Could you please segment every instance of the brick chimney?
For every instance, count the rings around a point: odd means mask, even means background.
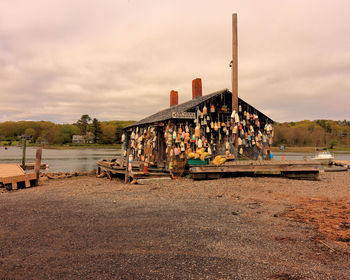
[[[171,90],[170,95],[170,107],[177,105],[178,105],[178,92],[173,90]]]
[[[197,79],[192,80],[192,99],[194,99],[202,96],[202,82],[200,78],[195,78]]]

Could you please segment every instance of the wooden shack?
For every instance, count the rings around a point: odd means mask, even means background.
[[[104,172],[108,174],[125,174],[126,183],[130,175],[135,180],[143,176],[160,176],[160,173],[175,175],[184,175],[186,170],[194,179],[218,178],[222,175],[262,172],[276,172],[294,178],[317,178],[319,173],[318,164],[305,161],[292,162],[288,161],[270,162],[270,147],[273,141],[273,120],[254,107],[238,97],[238,48],[237,25],[237,14],[232,14],[232,60],[230,64],[232,71],[232,91],[225,89],[202,96],[202,82],[199,78],[192,80],[192,99],[182,104],[178,104],[178,92],[173,90],[170,93],[170,107],[147,117],[125,128],[122,138],[122,157],[109,162],[105,161],[98,161],[98,173]]]
[[[125,159],[128,149],[132,160],[146,163],[151,166],[167,170],[184,170],[188,164],[206,164],[220,154],[222,158],[231,160],[244,159],[264,160],[270,158],[270,147],[273,137],[273,120],[240,98],[238,98],[238,110],[232,110],[232,94],[227,88],[207,95],[202,96],[201,80],[197,78],[192,83],[192,99],[182,104],[177,104],[178,94],[175,90],[170,92],[170,107],[147,117],[129,126],[124,129],[122,155]]]

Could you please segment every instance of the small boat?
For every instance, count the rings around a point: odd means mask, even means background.
[[[311,160],[315,160],[321,162],[323,164],[329,164],[334,160],[334,156],[326,149],[316,149],[317,153],[315,156],[310,158]]]

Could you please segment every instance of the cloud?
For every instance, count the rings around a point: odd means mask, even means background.
[[[137,120],[169,106],[169,91],[174,89],[179,91],[179,102],[191,99],[191,79],[202,77],[204,94],[231,86],[229,62],[231,58],[231,12],[238,12],[239,56],[239,96],[277,121],[326,118],[335,119],[349,119],[350,43],[349,32],[350,26],[347,13],[350,7],[347,1],[337,1],[336,6],[317,1],[309,1],[307,5],[302,1],[254,1],[237,3],[222,1],[219,6],[215,1],[153,1],[152,5],[145,1],[37,1],[26,4],[18,1],[4,1],[0,3],[0,121],[11,120],[49,120],[57,122],[73,122],[86,113],[101,120],[122,119],[127,120],[132,119]]]

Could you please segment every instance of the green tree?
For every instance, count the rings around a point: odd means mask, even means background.
[[[333,149],[337,144],[338,143],[337,139],[332,139],[329,144],[329,149]]]
[[[94,143],[98,143],[102,134],[102,131],[100,122],[95,118],[94,118],[92,122],[92,131],[94,135]]]
[[[101,139],[101,143],[106,144],[110,144],[114,143],[115,140],[116,126],[111,124],[101,123],[101,128],[102,132]]]
[[[76,125],[64,124],[66,125],[61,125],[58,129],[55,134],[54,141],[54,143],[58,144],[62,144],[71,143],[72,141],[72,136],[77,134],[79,133],[79,129]]]
[[[116,132],[115,137],[116,143],[121,143],[121,139],[122,135],[123,132],[122,127],[118,126],[116,126]]]
[[[90,116],[86,114],[84,115],[82,115],[80,119],[76,123],[80,130],[81,135],[86,135],[87,129],[87,127],[89,123],[91,120]]]
[[[32,128],[31,127],[26,129],[25,128],[24,135],[31,137],[31,138],[33,142],[34,136],[36,133],[36,131]]]

